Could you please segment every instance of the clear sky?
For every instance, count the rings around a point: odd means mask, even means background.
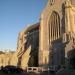
[[[17,47],[16,43],[17,45],[17,40],[19,32],[27,26],[27,25],[35,23],[39,21],[40,15],[45,6],[47,2],[47,0],[0,0],[0,50],[10,49],[12,50],[16,50],[16,45]]]

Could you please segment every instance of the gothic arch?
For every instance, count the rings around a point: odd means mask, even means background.
[[[61,31],[60,26],[60,17],[58,13],[54,11],[53,11],[51,15],[50,16],[48,24],[49,30],[49,40],[50,42],[59,38],[61,33],[60,29]]]

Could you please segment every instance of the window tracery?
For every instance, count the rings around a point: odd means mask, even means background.
[[[50,42],[54,40],[58,39],[61,33],[60,29],[61,31],[60,24],[60,18],[58,13],[54,11],[53,11],[50,17],[49,26],[49,36]]]
[[[50,0],[50,5],[53,5],[55,1],[56,0]]]

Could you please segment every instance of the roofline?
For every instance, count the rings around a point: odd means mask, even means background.
[[[25,34],[29,31],[38,27],[39,27],[40,23],[34,23],[36,24],[32,24],[27,27],[20,32],[21,33],[22,31],[22,34]]]

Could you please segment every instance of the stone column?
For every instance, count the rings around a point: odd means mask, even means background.
[[[70,23],[71,25],[70,21],[71,23],[70,18],[71,18],[70,15],[70,7],[71,9],[70,2],[67,0],[66,0],[65,9],[65,22],[66,26],[65,24],[66,32],[66,33],[71,32],[71,26]]]

